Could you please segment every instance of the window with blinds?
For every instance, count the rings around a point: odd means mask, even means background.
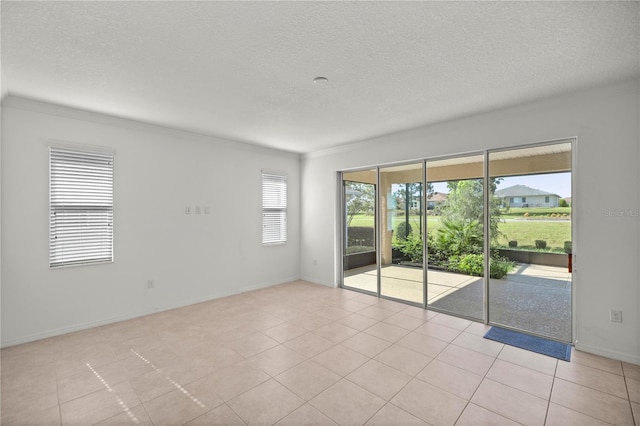
[[[113,261],[113,153],[54,147],[50,147],[50,229],[49,262],[51,268],[74,265],[79,265]]]
[[[263,226],[262,241],[263,245],[274,245],[286,243],[287,239],[287,176],[262,171],[262,213],[263,217],[262,222]]]

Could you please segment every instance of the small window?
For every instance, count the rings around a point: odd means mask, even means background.
[[[262,217],[263,230],[262,245],[274,245],[286,243],[287,239],[287,176],[285,175],[266,172],[262,171]]]
[[[51,268],[63,266],[90,264],[113,261],[113,153],[54,147],[50,147],[50,233],[49,262]]]
[[[526,197],[522,197],[522,203],[526,203]]]
[[[545,196],[545,203],[547,203],[547,205],[550,201],[550,197],[549,196]]]

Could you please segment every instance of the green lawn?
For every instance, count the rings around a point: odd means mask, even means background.
[[[521,248],[528,246],[535,247],[535,240],[545,240],[547,243],[547,248],[562,252],[564,245],[564,241],[571,241],[571,221],[569,220],[558,222],[531,221],[523,220],[521,221],[500,222],[499,229],[504,235],[499,238],[497,242],[498,246],[502,246],[507,247],[510,240],[518,241],[518,247]],[[374,216],[359,215],[354,217],[351,226],[363,226],[374,227]],[[440,225],[440,216],[427,216],[427,225],[430,232],[436,232]],[[419,230],[419,216],[412,216],[410,218],[410,224],[414,230]],[[399,223],[404,221],[404,217],[397,216],[393,218],[393,229],[396,230]],[[526,209],[530,211],[535,209]],[[506,219],[510,216],[504,216]]]
[[[514,222],[504,222],[499,224],[499,231],[505,234],[498,239],[498,245],[503,246],[507,246],[509,240],[514,240],[518,242],[518,247],[527,246],[535,246],[535,240],[546,240],[548,249],[558,249],[562,252],[564,245],[564,241],[571,241],[571,223],[569,220],[560,222],[545,222],[541,221],[537,222],[522,221]]]
[[[374,227],[375,221],[375,217],[372,215],[355,215],[352,220],[350,224],[350,226]]]
[[[374,215],[355,215],[350,225],[351,226],[359,226],[374,227]],[[417,230],[420,229],[420,217],[417,215],[409,215],[409,222],[413,230]],[[397,230],[398,225],[402,222],[406,222],[404,216],[394,216],[392,220],[393,231]],[[431,220],[428,224],[431,225]]]

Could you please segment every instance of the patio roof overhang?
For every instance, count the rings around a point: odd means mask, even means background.
[[[498,151],[490,153],[490,177],[500,177],[567,172],[571,172],[571,144],[568,142],[564,144],[545,145],[505,151]],[[482,178],[484,174],[482,154],[427,161],[427,179],[431,182],[438,182]],[[384,167],[385,181],[389,183],[395,183],[418,182],[422,180],[422,170],[413,164]],[[347,172],[345,179],[353,181],[375,184],[376,178],[375,169]]]

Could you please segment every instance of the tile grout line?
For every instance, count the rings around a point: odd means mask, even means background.
[[[551,404],[551,400],[555,383],[557,370],[558,370],[558,361],[556,361],[556,364],[554,370],[551,387],[547,403],[547,408],[545,414],[544,425],[547,422],[550,408]]]
[[[627,378],[626,376],[623,376],[625,382],[625,386],[627,393],[627,397],[629,404],[629,409],[630,407],[632,421],[637,425],[640,420],[636,421],[635,416],[634,410],[633,409],[633,405],[631,399],[631,395],[629,391],[629,387],[628,383]],[[624,366],[622,366],[623,370],[623,374],[624,372]]]
[[[241,417],[239,413],[236,412],[233,408],[233,407],[228,404],[228,401],[225,401],[224,404],[225,405],[243,422],[245,426],[247,425],[247,422]],[[233,398],[231,399],[233,399],[237,397],[237,396]],[[240,396],[239,394],[238,396]]]
[[[127,415],[136,425],[139,421],[127,405],[118,395],[114,393],[114,395],[118,404],[124,411]],[[87,361],[86,365],[92,372],[101,382],[110,393],[114,391],[109,385],[91,365]],[[102,419],[105,420],[107,419]]]
[[[294,392],[290,391],[300,399],[304,402],[298,406],[294,409],[292,410],[288,413],[272,422],[271,424],[274,425],[276,424],[290,415],[294,412],[296,411],[306,404],[307,404],[307,401],[300,397]],[[276,382],[276,383],[280,383],[274,377],[270,378]],[[281,384],[285,389],[289,389],[287,387]]]
[[[490,366],[482,377],[482,379],[472,394],[467,401],[464,408],[456,419],[456,421],[454,424],[458,422],[460,418],[467,408],[471,402],[477,391],[487,377],[486,376],[493,366],[498,358],[499,354],[504,350],[505,345],[503,343],[503,347],[500,351],[496,356]],[[490,412],[503,417],[505,417],[487,408],[480,406]],[[516,420],[510,419],[517,423],[519,423]]]
[[[60,423],[60,425],[63,425],[62,416],[62,405],[60,401],[60,397],[59,380],[57,376],[57,372],[56,363],[54,360],[54,367],[56,375],[56,395],[58,403],[58,415]],[[55,356],[54,359],[55,361]]]
[[[603,393],[607,395],[624,401],[624,399],[593,388],[576,383],[554,376],[554,385],[556,379],[564,381],[571,384],[595,391]],[[591,415],[567,406],[556,402],[552,402],[555,404],[563,407],[569,410],[580,414],[584,416],[589,417],[601,422],[609,424],[605,421],[601,419],[595,417]],[[632,418],[633,420],[633,411],[630,404],[630,411],[631,410]],[[551,399],[549,403],[552,403]]]
[[[433,357],[430,357],[431,359],[423,368],[414,375],[411,378],[408,382],[404,385],[387,401],[385,403],[379,410],[377,410],[375,414],[370,418],[366,421],[370,421],[382,408],[388,404],[396,405],[391,402],[391,400],[395,397],[404,389],[414,380],[417,380],[428,385],[448,394],[461,399],[465,399],[459,396],[452,393],[448,391],[425,381],[424,381],[417,377],[420,373],[430,365],[437,357],[439,355],[452,343],[450,342],[443,341],[432,336],[427,336],[443,342],[443,343],[447,343],[447,346],[446,346]],[[473,395],[467,400],[467,401],[464,408],[463,409],[460,413],[460,414],[456,419],[456,423],[470,402]],[[360,385],[350,380],[345,376],[344,378],[355,385],[361,387]],[[405,410],[400,407],[397,407],[402,410],[415,417],[417,417],[417,416],[411,413],[409,413]],[[461,368],[448,363],[444,361],[440,360],[440,361],[457,368]],[[441,325],[445,327],[452,328],[450,327],[437,323],[435,324]],[[430,319],[428,320],[421,325],[423,325],[430,321]],[[387,366],[397,371],[399,371],[392,367],[393,366]],[[460,333],[464,332],[464,330],[460,330]],[[497,358],[497,355],[495,359],[494,357],[494,363]],[[393,345],[397,344],[397,342],[396,342],[391,345]],[[370,360],[374,360],[374,358],[370,358]],[[407,349],[411,350],[412,349],[406,348]],[[381,363],[385,365],[387,364],[383,363]],[[464,329],[468,328],[468,326]],[[465,371],[467,370],[461,369]],[[484,377],[483,375],[483,379],[484,381]],[[424,419],[420,419],[423,420],[424,422]],[[416,327],[417,328],[421,326]],[[458,329],[453,329],[456,330]],[[485,375],[486,377],[486,372]],[[475,390],[474,393],[475,395]]]
[[[617,398],[621,400],[626,400],[624,399],[631,400],[629,395],[625,377],[603,370],[598,369],[588,366],[582,364],[580,365],[587,368],[591,368],[605,374],[610,374],[620,378],[625,382],[625,388],[626,398],[620,396],[601,389],[596,388],[589,385],[584,384],[576,382],[572,380],[557,376],[554,372],[554,378],[556,377],[561,380],[595,391],[602,393],[609,396]]]
[[[381,362],[374,359],[380,353],[389,348],[387,347],[378,353],[373,357],[369,357],[368,355],[364,355],[369,359],[362,364],[354,369],[346,375],[344,376],[340,376],[340,378],[334,383],[321,391],[316,395],[308,400],[305,401],[305,404],[308,403],[313,407],[324,415],[327,416],[327,414],[321,411],[311,403],[311,400],[318,396],[320,394],[328,389],[343,379],[361,388],[367,392],[383,400],[385,399],[375,394],[364,388],[360,385],[347,378],[347,376],[355,371],[360,368],[368,362],[372,360],[379,362]],[[411,380],[409,380],[406,384],[399,389],[389,400],[385,401],[385,403],[368,419],[367,420],[368,422],[372,418],[389,403],[392,403],[389,401],[402,390]],[[388,366],[384,363],[380,363],[392,369],[401,373],[406,374],[406,373],[400,371],[390,366]],[[373,326],[380,323],[385,322],[382,320],[375,320],[377,321]],[[281,383],[283,386],[297,395],[297,394],[290,389],[284,384]],[[392,345],[388,347],[390,347],[396,344],[398,342],[388,342]],[[331,347],[333,348],[343,342],[339,342],[334,344],[335,345]],[[362,333],[369,334],[359,330],[354,329],[354,330],[359,332],[358,333]],[[332,323],[342,324],[337,320]],[[315,362],[312,358],[308,358],[308,360]],[[278,378],[273,377],[279,384],[280,382],[276,379]],[[415,378],[415,375],[410,378]],[[346,338],[342,341],[347,340]],[[331,348],[330,348],[326,350],[330,350]],[[378,336],[374,336],[372,337],[376,337]],[[371,336],[373,335],[368,334]],[[388,324],[391,325],[393,324]],[[381,339],[384,340],[386,339]],[[327,351],[322,351],[325,352]],[[363,355],[365,354],[360,354]]]

